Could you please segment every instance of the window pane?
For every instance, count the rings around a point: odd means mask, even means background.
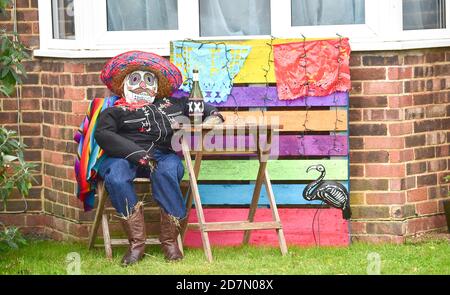
[[[74,5],[73,0],[52,0],[52,11],[53,33],[53,39],[75,39],[74,11]]]
[[[251,35],[271,35],[270,10],[270,0],[200,0],[200,36],[228,36]]]
[[[108,31],[146,30],[178,30],[178,13],[177,0],[107,0],[107,27]]]
[[[291,0],[292,14],[292,26],[305,26],[328,25],[360,24],[365,24],[365,0]]]
[[[445,0],[403,0],[403,29],[406,30],[434,29],[446,28],[445,18]]]

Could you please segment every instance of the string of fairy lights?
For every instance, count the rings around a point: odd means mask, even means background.
[[[315,130],[309,128],[308,125],[310,123],[309,118],[310,112],[313,106],[309,103],[310,83],[310,73],[308,71],[308,62],[307,38],[302,33],[302,52],[300,64],[304,71],[305,80],[302,86],[305,88],[306,95],[303,97],[305,104],[304,120],[300,123],[303,128],[299,135],[300,143],[299,152],[301,156],[306,157],[308,156],[306,144],[306,136],[310,136]],[[192,79],[189,75],[188,70],[188,59],[185,53],[185,42],[190,42],[200,44],[197,49],[201,49],[204,44],[214,44],[217,50],[222,46],[226,63],[222,69],[226,70],[230,89],[233,89],[233,81],[237,74],[231,75],[229,64],[231,63],[230,56],[231,51],[225,42],[203,41],[188,39],[183,39],[181,45],[181,56],[183,61],[183,65],[186,71],[186,82],[191,83]],[[269,48],[267,59],[267,63],[264,63],[261,68],[265,82],[265,93],[262,98],[264,107],[260,108],[263,116],[265,116],[267,109],[267,101],[273,101],[269,96],[270,85],[269,76],[274,59],[273,45],[277,38],[271,36],[270,41],[265,43]],[[338,139],[339,123],[343,122],[339,118],[339,102],[336,90],[333,93],[333,100],[335,115],[334,128],[329,133],[332,137],[332,141],[326,155],[328,158],[339,153],[342,147]],[[320,246],[320,206],[316,210],[312,220],[312,231],[315,244]],[[340,34],[336,34],[340,40],[335,46],[337,49],[336,61],[337,60],[337,73],[336,89],[337,89],[341,82],[341,68],[343,61],[341,57],[342,43],[343,38]],[[227,99],[233,99],[234,105],[235,120],[239,120],[239,105],[232,90]],[[317,222],[318,242],[317,240],[314,225],[317,217]],[[320,144],[317,137],[313,139],[313,144]],[[324,204],[323,200],[320,205]]]

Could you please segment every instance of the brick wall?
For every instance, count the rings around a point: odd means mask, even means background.
[[[403,242],[406,236],[430,230],[442,229],[446,224],[443,214],[442,201],[447,196],[449,185],[444,182],[443,177],[449,171],[450,111],[450,47],[433,49],[373,52],[353,52],[351,59],[352,89],[350,100],[350,141],[351,199],[353,212],[352,229],[353,239],[374,242]],[[30,206],[27,214],[13,215],[0,214],[0,221],[21,226],[28,232],[41,233],[56,239],[73,239],[86,238],[94,212],[85,213],[75,196],[76,184],[73,169],[76,145],[72,139],[91,98],[110,95],[97,76],[106,59],[79,59],[35,58],[24,64],[29,74],[22,88],[19,123],[24,142],[29,145],[25,157],[38,165],[36,176],[37,182],[32,189],[28,201]],[[18,26],[21,40],[31,48],[37,48],[39,43],[37,0],[18,0]],[[17,99],[0,97],[0,124],[17,130]],[[23,204],[15,194],[5,207],[0,203],[0,210],[20,210]],[[0,27],[12,30],[11,12],[0,18]]]
[[[353,240],[402,242],[406,236],[433,229],[445,228],[446,222],[443,213],[442,200],[447,197],[449,186],[442,177],[448,173],[450,161],[449,157],[450,125],[450,48],[380,52],[353,53],[351,60],[351,74],[353,87],[350,100],[350,140],[351,200],[353,212]]]

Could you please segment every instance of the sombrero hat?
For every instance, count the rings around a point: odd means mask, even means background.
[[[123,80],[128,74],[136,70],[151,71],[158,77],[158,92],[157,97],[163,97],[170,96],[172,92],[178,89],[182,82],[182,76],[178,68],[168,60],[163,57],[153,53],[138,51],[130,51],[118,55],[110,59],[105,65],[100,75],[100,77],[104,84],[113,92],[118,95],[123,95]]]

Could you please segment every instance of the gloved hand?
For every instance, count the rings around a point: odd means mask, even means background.
[[[204,119],[206,120],[203,121],[203,125],[216,125],[221,124],[224,122],[224,118],[223,117],[220,113],[216,112],[214,112],[214,113]]]
[[[149,155],[146,155],[140,159],[139,162],[139,166],[143,167],[143,168],[148,170],[152,173],[157,167],[157,161],[154,159]]]

